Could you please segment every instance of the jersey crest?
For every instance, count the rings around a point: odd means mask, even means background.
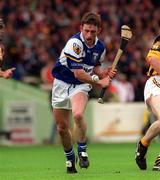
[[[78,56],[81,52],[81,48],[78,44],[74,43],[73,44],[73,49],[74,51]]]

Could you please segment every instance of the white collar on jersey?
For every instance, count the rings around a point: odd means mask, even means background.
[[[80,34],[80,37],[84,43],[85,43],[88,48],[92,48],[90,47],[88,47],[87,44],[86,44],[84,39],[82,35],[82,31]],[[98,40],[98,38],[96,37],[94,45],[96,45]]]

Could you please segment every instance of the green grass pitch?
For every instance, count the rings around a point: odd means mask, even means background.
[[[65,159],[64,154],[60,145],[47,146],[13,147],[0,146],[0,180],[67,180],[71,179],[80,180],[93,180],[91,179],[100,180],[128,180],[132,179],[137,180],[160,180],[160,172],[156,172],[152,171],[152,167],[154,163],[155,159],[159,152],[160,144],[156,143],[152,143],[151,147],[148,152],[147,157],[148,165],[148,169],[145,171],[140,171],[135,164],[134,158],[135,154],[135,148],[136,144],[127,143],[125,144],[88,144],[88,151],[90,159],[90,166],[87,170],[78,168],[78,173],[73,175],[66,174],[65,163]]]

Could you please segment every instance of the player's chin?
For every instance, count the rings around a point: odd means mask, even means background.
[[[87,45],[89,46],[93,46],[94,45],[94,41],[92,40],[86,40]]]

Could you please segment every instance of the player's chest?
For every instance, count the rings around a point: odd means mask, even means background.
[[[83,54],[82,52],[83,60],[84,63],[93,65],[97,63],[97,61],[99,61],[101,54],[97,49],[84,49]]]

